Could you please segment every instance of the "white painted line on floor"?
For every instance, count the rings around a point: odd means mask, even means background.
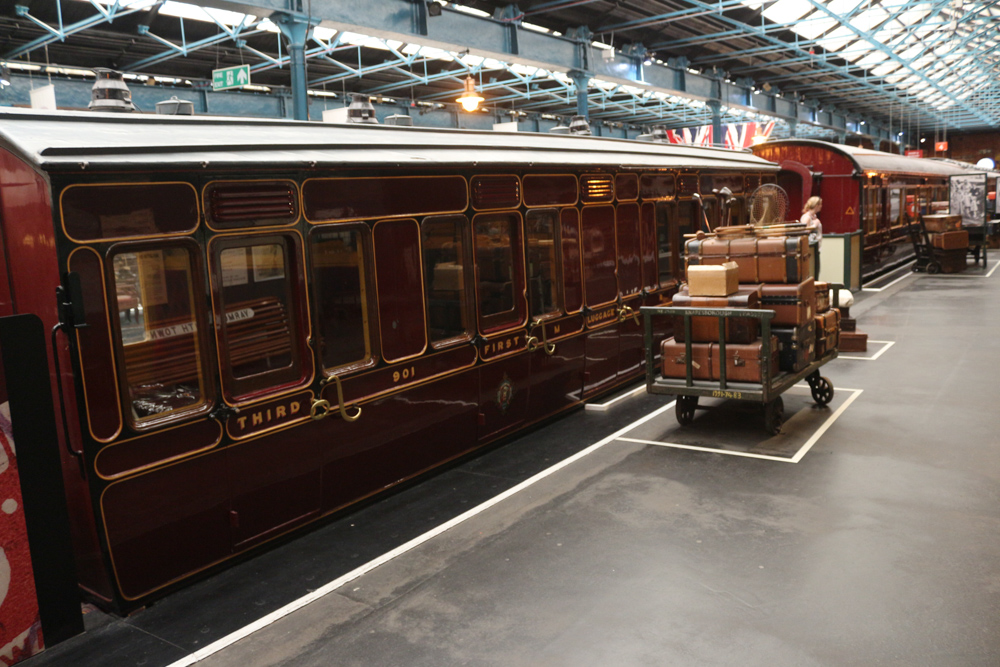
[[[957,279],[983,279],[990,278],[1000,265],[1000,260],[993,260],[993,268],[985,274],[981,275],[972,275],[964,272],[945,274],[941,273],[932,275],[934,278]]]
[[[734,456],[789,463],[799,463],[819,439],[842,414],[847,408],[864,391],[860,389],[846,389],[840,388],[839,391],[848,391],[852,392],[842,405],[837,408],[791,458],[711,448],[675,443],[670,443],[623,437],[617,439],[622,441],[696,451]],[[808,385],[794,385],[798,387],[808,387]]]
[[[895,341],[868,340],[869,343],[883,344],[883,346],[877,353],[872,356],[868,357],[854,356],[838,355],[838,359],[858,360],[867,361],[872,361],[876,360],[880,357],[891,347],[895,344]]]
[[[1000,267],[1000,260],[998,260],[994,265],[992,269],[986,274],[985,274],[984,278],[988,278],[991,277],[998,267]]]
[[[585,411],[595,411],[604,412],[610,409],[614,404],[642,393],[646,393],[646,386],[644,382],[642,385],[611,400],[605,403],[598,404],[596,403],[589,403],[585,404]]]
[[[875,292],[880,292],[899,282],[905,278],[914,276],[915,274],[908,268],[909,273],[905,273],[882,287],[874,288],[862,287],[862,291]],[[908,267],[912,262],[904,265],[900,268]]]
[[[168,667],[187,667],[203,660],[331,593],[350,582],[440,535],[573,463],[587,456],[632,430],[672,408],[676,401],[672,401],[572,456],[559,462],[483,503],[326,584],[309,594],[294,601],[242,628],[169,665]]]

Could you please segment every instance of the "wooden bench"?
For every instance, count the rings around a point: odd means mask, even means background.
[[[264,359],[286,355],[292,353],[291,332],[284,304],[272,296],[231,305],[227,312],[238,315],[249,308],[253,315],[230,322],[227,327],[230,368]],[[196,332],[192,331],[130,344],[123,347],[128,382],[133,386],[156,384],[166,385],[197,382],[200,357],[196,352]],[[175,320],[156,323],[155,331],[190,325],[190,321]]]

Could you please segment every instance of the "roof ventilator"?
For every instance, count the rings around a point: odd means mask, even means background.
[[[136,110],[132,102],[131,93],[124,81],[122,73],[114,70],[103,68],[94,68],[96,80],[92,88],[92,98],[87,109],[98,111],[131,112]]]
[[[353,123],[357,123],[378,124],[375,114],[375,110],[368,96],[363,94],[352,94],[351,99],[351,103],[348,108],[347,117],[348,122]]]
[[[637,137],[638,140],[662,143],[668,143],[668,136],[666,130],[661,126],[651,127],[649,132],[641,134]]]
[[[591,136],[591,132],[589,124],[585,117],[581,115],[577,115],[572,118],[569,127],[569,133],[578,136]]]
[[[384,124],[392,126],[413,127],[413,120],[411,116],[403,114],[393,114],[384,118]]]

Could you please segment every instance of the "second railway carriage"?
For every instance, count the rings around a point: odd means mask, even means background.
[[[50,373],[55,398],[65,409],[63,460],[81,586],[96,600],[124,613],[275,538],[642,376],[643,338],[636,313],[641,305],[669,303],[678,283],[682,233],[693,231],[702,211],[695,195],[727,187],[737,196],[777,173],[777,167],[748,153],[596,138],[254,120],[0,111],[0,211],[2,231],[0,314],[33,313],[57,333]]]
[[[824,202],[821,218],[824,233],[848,234],[860,231],[864,235],[862,269],[863,274],[875,273],[900,256],[909,246],[908,227],[917,217],[932,212],[933,202],[948,202],[949,176],[964,173],[959,167],[933,160],[914,158],[852,146],[807,139],[786,139],[766,142],[753,147],[754,154],[779,164],[781,168],[777,182],[788,192],[790,203],[789,218],[797,218],[806,200],[812,196],[820,196]]]

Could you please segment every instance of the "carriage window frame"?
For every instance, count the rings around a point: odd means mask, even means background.
[[[524,217],[524,235],[526,286],[529,292],[528,301],[528,315],[531,320],[545,320],[559,317],[566,312],[565,308],[563,266],[562,221],[562,210],[556,207],[551,208],[538,208],[528,210]],[[552,249],[551,253],[553,265],[552,274],[552,287],[554,292],[553,309],[543,313],[537,314],[533,312],[530,294],[530,287],[532,279],[529,253],[531,245],[531,219],[542,215],[547,215],[551,217],[552,231]]]
[[[473,251],[475,271],[477,324],[481,333],[485,335],[491,335],[518,328],[526,323],[528,315],[528,306],[526,294],[524,259],[525,255],[524,230],[524,220],[520,211],[493,211],[474,214],[472,221]],[[509,217],[511,221],[510,249],[512,266],[511,271],[512,309],[484,314],[483,309],[483,283],[496,281],[483,281],[480,254],[480,234],[476,225],[484,218],[495,218],[503,216]]]
[[[195,328],[197,381],[201,392],[200,400],[190,405],[157,413],[146,417],[137,417],[134,412],[128,365],[125,358],[125,345],[119,316],[114,318],[111,326],[121,409],[127,423],[135,432],[144,432],[204,415],[213,409],[216,403],[216,387],[212,364],[215,355],[208,332],[210,328],[209,309],[204,294],[206,279],[206,269],[201,248],[193,239],[165,237],[157,240],[115,242],[105,253],[105,278],[108,302],[117,303],[118,279],[115,274],[114,261],[118,255],[179,248],[188,254],[189,288],[192,305],[191,313]]]
[[[313,287],[311,291],[312,317],[316,355],[323,377],[327,379],[340,375],[370,368],[377,364],[381,354],[378,339],[374,334],[378,329],[378,307],[374,284],[374,251],[370,228],[365,222],[349,221],[318,225],[311,229],[306,243],[309,269],[309,279]],[[360,294],[362,337],[365,353],[361,358],[327,367],[323,349],[325,342],[323,299],[324,283],[317,275],[318,252],[315,247],[323,241],[322,236],[341,232],[356,232],[359,237],[362,274],[359,281]]]
[[[218,179],[212,180],[205,184],[200,194],[202,208],[207,227],[214,232],[223,233],[231,233],[238,230],[248,232],[267,229],[282,229],[294,226],[302,219],[302,204],[301,187],[297,181],[287,178],[272,178],[268,179]],[[217,189],[227,186],[249,186],[255,184],[289,184],[293,196],[294,216],[283,222],[274,222],[275,217],[260,217],[248,222],[228,223],[214,219],[210,199]]]
[[[229,403],[239,404],[292,391],[308,383],[312,375],[312,360],[307,341],[309,334],[307,318],[303,316],[303,305],[308,299],[305,291],[304,265],[301,236],[293,229],[260,234],[243,234],[221,235],[213,237],[208,245],[209,271],[220,376],[224,399]],[[227,304],[224,297],[223,254],[227,249],[281,246],[284,263],[281,277],[257,277],[257,268],[253,263],[245,265],[245,273],[254,273],[254,284],[284,280],[285,314],[288,327],[289,365],[238,377],[231,362],[231,338],[227,319],[232,307],[240,303]]]
[[[382,357],[386,363],[393,364],[419,357],[429,349],[429,336],[425,298],[426,294],[422,244],[422,229],[416,218],[411,217],[379,219],[372,227],[372,237],[374,256],[374,279],[376,294],[376,305],[379,324],[377,330]],[[413,326],[412,331],[418,331],[422,338],[422,343],[418,349],[410,349],[399,355],[390,357],[390,351],[395,352],[403,340],[398,332],[407,331],[406,327],[416,323],[403,318],[387,322],[390,309],[398,315],[399,311],[393,308],[393,300],[381,297],[380,290],[393,282],[394,277],[384,265],[380,268],[379,242],[375,238],[380,228],[384,229],[398,225],[406,225],[410,223],[415,230],[416,248],[405,247],[397,242],[390,246],[392,250],[402,253],[408,249],[415,252],[417,266],[413,267],[420,283],[414,291],[412,303],[419,301],[420,309],[414,308],[414,317],[417,311],[422,319],[419,327]]]
[[[473,297],[476,287],[474,276],[474,254],[471,225],[467,216],[463,214],[449,214],[443,215],[427,216],[420,221],[421,249],[424,277],[425,320],[427,324],[427,338],[429,346],[436,350],[467,342],[474,336],[476,324],[474,320],[476,311]],[[454,221],[460,225],[464,250],[460,253],[462,294],[460,300],[464,333],[437,339],[431,335],[431,304],[430,294],[434,279],[432,274],[434,268],[428,260],[428,246],[425,225],[443,221]]]
[[[620,294],[618,275],[617,220],[615,207],[610,204],[595,204],[583,208],[580,215],[581,234],[581,255],[583,262],[584,304],[586,308],[595,309],[605,307],[618,301]],[[591,291],[595,286],[594,281],[597,276],[596,271],[600,264],[587,261],[588,249],[592,247],[588,238],[588,233],[586,213],[590,211],[595,212],[599,210],[610,210],[610,255],[613,265],[610,278],[614,283],[613,296],[607,300],[600,301],[593,297]],[[601,251],[604,255],[608,254],[606,249]],[[607,239],[602,239],[607,248]],[[609,277],[603,276],[605,280]]]

